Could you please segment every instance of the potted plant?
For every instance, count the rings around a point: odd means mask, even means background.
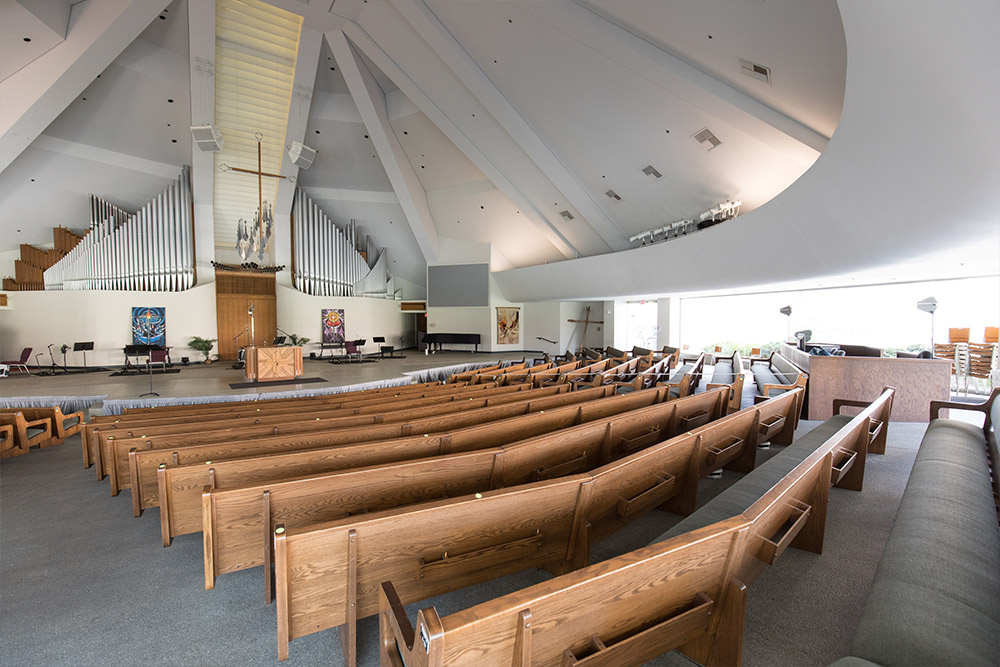
[[[196,336],[189,341],[188,346],[190,348],[200,352],[204,355],[206,365],[211,363],[210,353],[217,339],[209,339]]]
[[[294,334],[289,334],[288,338],[289,340],[289,345],[294,346],[302,346],[309,342],[310,339],[306,337],[301,338]]]

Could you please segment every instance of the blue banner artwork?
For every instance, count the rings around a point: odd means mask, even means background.
[[[166,346],[165,330],[165,307],[132,307],[132,329],[134,345],[153,345]]]

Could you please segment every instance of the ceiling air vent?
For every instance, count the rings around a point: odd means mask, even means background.
[[[574,216],[567,210],[565,210],[560,212],[560,214],[565,220],[570,221],[574,219]]]
[[[770,82],[770,69],[763,66],[740,58],[739,63],[742,73],[746,75],[769,84]]]
[[[609,189],[609,190],[605,192],[606,196],[607,196],[617,202],[621,201],[622,198],[613,190]]]
[[[705,128],[692,136],[706,151],[710,151],[722,143],[709,129]]]
[[[655,181],[662,178],[662,174],[655,169],[652,165],[648,165],[642,169],[642,172],[653,181]]]

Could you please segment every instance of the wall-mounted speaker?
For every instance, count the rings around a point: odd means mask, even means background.
[[[224,140],[220,129],[211,125],[205,126],[192,126],[191,129],[193,139],[198,148],[203,151],[219,151],[223,149],[224,144]]]
[[[317,151],[299,142],[293,142],[288,152],[289,157],[295,166],[304,169],[308,169],[314,161]]]

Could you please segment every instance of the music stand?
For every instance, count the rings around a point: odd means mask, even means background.
[[[287,337],[285,336],[275,336],[273,340],[273,345],[276,346],[280,346],[285,344]]]
[[[130,354],[134,356],[144,353],[147,355],[146,363],[150,386],[150,391],[146,393],[141,394],[140,397],[151,396],[159,396],[159,394],[153,391],[153,383],[151,357],[150,352],[154,350],[160,351],[165,349],[162,346],[145,344],[126,345],[126,355]]]
[[[75,342],[73,348],[74,352],[83,351],[84,369],[85,374],[89,372],[87,365],[86,356],[86,351],[93,351],[94,347],[94,341],[88,342]]]

